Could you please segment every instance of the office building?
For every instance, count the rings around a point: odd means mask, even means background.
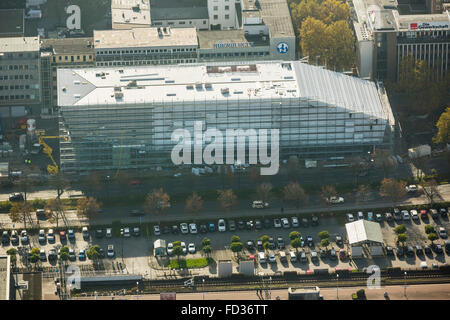
[[[111,0],[111,11],[112,29],[127,29],[145,27],[151,27],[150,0]]]
[[[227,129],[280,129],[280,159],[286,159],[293,154],[305,159],[319,159],[331,156],[366,153],[379,146],[389,146],[395,121],[384,88],[372,82],[334,72],[299,62],[271,61],[251,62],[241,62],[190,64],[174,66],[128,67],[120,68],[58,69],[58,104],[60,111],[60,135],[67,137],[60,141],[60,163],[62,171],[84,173],[94,170],[140,169],[153,169],[157,166],[171,166],[171,151],[176,143],[170,140],[173,131],[180,128],[193,132],[195,121],[201,121],[204,131],[208,128]]]

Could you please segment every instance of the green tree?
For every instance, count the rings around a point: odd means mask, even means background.
[[[85,197],[83,198],[78,199],[77,204],[77,214],[80,216],[85,217],[90,219],[97,215],[101,206],[101,203],[96,200],[96,199],[92,197],[88,197],[88,198]]]
[[[202,211],[203,207],[203,203],[204,203],[201,197],[195,192],[194,192],[186,199],[185,210],[186,211],[192,213],[196,213]]]
[[[98,245],[94,245],[90,247],[86,252],[87,257],[91,260],[96,261],[100,256],[100,248]],[[68,249],[66,246],[67,250],[67,255],[68,253]]]
[[[329,25],[326,29],[327,34],[330,41],[328,51],[325,51],[326,55],[325,65],[330,69],[333,69],[339,71],[349,70],[355,63],[355,51],[354,46],[355,40],[353,36],[353,33],[346,19],[345,20],[336,21]],[[335,0],[328,0],[325,2],[339,2]],[[342,4],[344,5],[348,7],[347,4]]]
[[[445,111],[441,115],[439,119],[436,124],[438,131],[433,139],[434,144],[435,143],[441,143],[446,144],[450,142],[450,107],[447,107]]]
[[[326,0],[321,3],[319,11],[319,16],[321,20],[325,23],[329,25],[333,23],[341,21],[344,22],[348,21],[350,17],[350,8],[347,3],[335,0]]]
[[[230,211],[236,206],[237,202],[237,197],[234,193],[232,189],[229,189],[225,190],[218,190],[218,199],[220,206],[228,212],[229,211]]]
[[[283,190],[283,194],[284,200],[288,203],[295,205],[298,208],[307,201],[307,197],[306,193],[302,187],[296,182],[291,182],[286,186],[285,186]]]
[[[328,239],[329,238],[324,238],[326,239],[322,239],[321,242],[321,246],[326,248],[327,247],[328,247],[330,243]]]
[[[241,252],[243,248],[243,244],[240,242],[235,242],[231,243],[231,244],[230,248],[232,252],[237,253]]]
[[[155,189],[147,195],[144,206],[147,213],[153,213],[158,214],[167,209],[170,207],[170,197],[167,193],[166,194],[162,188],[158,188],[160,189]]]
[[[174,244],[173,250],[173,254],[177,256],[177,260],[179,260],[179,258],[183,253],[183,248],[181,246],[181,242],[180,245],[176,245]]]
[[[324,230],[325,231],[322,231],[318,233],[318,237],[322,240],[324,239],[328,239],[330,236],[328,231]]]
[[[205,254],[209,257],[212,251],[212,249],[210,245],[204,245],[202,249]]]
[[[6,252],[10,257],[10,259],[11,265],[15,265],[17,259],[16,254],[17,254],[17,250],[15,248],[11,248],[6,251]]]
[[[270,247],[270,243],[268,242],[263,242],[263,249],[266,251],[268,251]]]
[[[293,238],[295,239],[291,239],[291,246],[297,250],[300,246],[301,248],[301,240],[298,238]]]
[[[394,205],[401,199],[406,196],[407,192],[405,188],[406,188],[406,183],[402,181],[398,181],[393,179],[384,178],[382,181],[380,189],[380,195],[383,197],[390,199],[391,201]]]
[[[231,243],[237,242],[241,242],[240,237],[236,235],[233,235],[231,238]]]
[[[433,233],[435,232],[435,228],[431,225],[428,224],[424,226],[425,230],[426,233],[428,234]]]
[[[69,248],[66,246],[62,246],[64,247],[60,248],[60,259],[63,261],[68,261],[69,259]]]
[[[394,228],[394,232],[397,234],[402,234],[406,232],[406,226],[403,224],[401,224]]]
[[[32,248],[30,252],[30,262],[35,264],[39,262],[40,260],[40,249],[38,248]]]
[[[323,22],[313,17],[307,17],[302,23],[299,31],[300,37],[300,44],[303,56],[309,56],[309,60],[314,63],[324,64],[328,57],[330,46],[331,40],[329,37],[329,32],[327,32],[327,25]]]
[[[263,244],[269,242],[270,237],[267,235],[262,235],[260,239]]]
[[[211,241],[210,239],[205,237],[202,241],[202,246],[207,246],[211,245]]]
[[[300,238],[301,234],[297,231],[292,231],[291,233],[290,231],[289,238],[292,240],[298,238]]]
[[[438,239],[438,236],[434,233],[429,233],[427,236],[428,240],[430,240],[433,245],[433,241],[434,241]]]
[[[407,235],[403,233],[404,234],[398,234],[397,236],[397,240],[402,243],[403,246],[404,244],[407,240]]]

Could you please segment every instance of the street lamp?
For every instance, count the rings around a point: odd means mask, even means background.
[[[339,274],[336,274],[336,278],[337,282],[336,287],[337,296],[337,300],[339,300],[338,291],[338,286]]]
[[[407,273],[405,270],[404,275],[404,295],[406,298],[406,279]]]
[[[203,286],[203,290],[202,295],[204,301],[204,297],[205,283],[205,279],[202,279]]]

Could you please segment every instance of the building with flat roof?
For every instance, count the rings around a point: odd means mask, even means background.
[[[280,129],[280,157],[286,159],[291,155],[318,159],[332,155],[366,153],[377,146],[390,145],[391,132],[395,123],[384,88],[374,83],[298,62],[260,61],[250,62],[207,63],[167,66],[58,70],[58,104],[60,111],[60,135],[68,138],[60,142],[60,162],[62,171],[83,173],[94,170],[147,169],[162,165],[170,167],[171,151],[176,144],[170,139],[174,130],[183,128],[193,133],[195,121],[201,121],[203,128],[232,129]]]
[[[197,62],[198,58],[198,42],[196,28],[180,28],[153,27],[149,28],[140,28],[124,30],[94,30],[94,42],[96,66],[123,66],[157,64],[167,64],[188,63]]]
[[[112,29],[125,29],[145,27],[151,27],[150,0],[111,0],[111,9]]]
[[[353,24],[356,36],[357,60],[359,75],[364,78],[388,79],[395,80],[398,76],[400,61],[410,55],[415,59],[425,60],[431,68],[435,69],[438,75],[442,77],[448,72],[450,60],[450,16],[449,11],[431,14],[400,14],[399,6],[396,0],[352,0],[350,4],[353,15]]]
[[[208,0],[152,0],[151,3],[152,26],[169,27],[194,27],[199,30],[210,30],[210,23],[208,5]]]
[[[3,118],[18,117],[22,117],[27,114],[30,115],[40,115],[41,109],[40,61],[39,56],[40,45],[40,41],[39,37],[14,37],[12,38],[0,38],[0,113]]]
[[[25,33],[25,29],[24,10],[22,9],[0,9],[0,38],[11,37],[23,37]]]

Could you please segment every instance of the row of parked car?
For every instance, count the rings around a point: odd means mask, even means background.
[[[432,255],[432,252],[435,252],[437,254],[443,254],[443,249],[441,244],[437,243],[430,246],[426,245],[422,246],[423,245],[409,245],[404,247],[400,246],[394,249],[394,248],[390,246],[386,246],[386,254],[389,256],[394,256],[394,251],[398,258],[404,256],[413,257],[416,255],[419,257],[423,257],[425,253],[427,255]],[[445,252],[450,255],[450,240],[446,240],[444,243]]]
[[[429,218],[427,210],[420,210],[420,213],[416,210],[401,210],[397,208],[393,208],[393,213],[387,212],[383,215],[380,213],[375,214],[375,216],[373,212],[367,212],[367,221],[375,221],[379,222],[383,221],[383,219],[389,222],[394,221],[409,221],[412,219],[418,221],[421,219],[424,221],[429,221]],[[433,219],[437,219],[440,216],[445,219],[447,217],[449,209],[441,208],[439,210],[435,209],[429,209],[429,213]],[[355,216],[351,213],[347,213],[347,222],[355,222]],[[365,219],[364,213],[360,211],[356,215],[357,219],[360,220]]]

